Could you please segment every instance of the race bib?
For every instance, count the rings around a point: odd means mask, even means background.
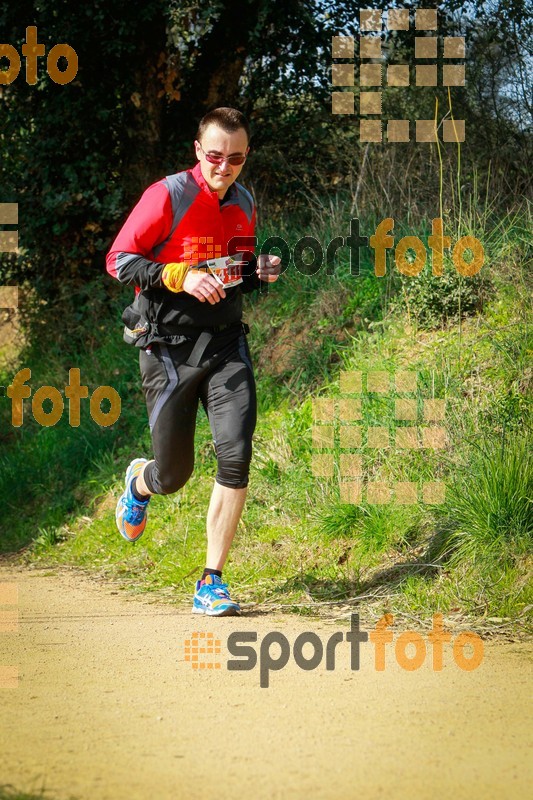
[[[211,273],[224,287],[229,287],[237,285],[243,281],[242,274],[242,269],[244,262],[237,260],[237,258],[229,256],[206,260],[197,265],[196,269],[205,269]]]

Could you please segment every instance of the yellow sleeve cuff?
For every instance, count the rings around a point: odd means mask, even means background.
[[[176,263],[169,263],[165,265],[162,274],[162,281],[166,288],[175,293],[183,291],[182,286],[186,275],[189,269],[189,264],[185,262],[178,262]]]

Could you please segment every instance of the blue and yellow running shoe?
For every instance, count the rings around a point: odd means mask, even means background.
[[[235,602],[231,600],[228,589],[228,585],[221,580],[217,575],[208,574],[204,581],[197,581],[196,585],[196,589],[193,601],[192,613],[199,614],[204,614],[210,616],[227,616],[240,614],[240,606]]]
[[[130,542],[134,542],[138,540],[144,531],[147,520],[147,507],[150,500],[150,496],[144,501],[137,500],[132,493],[131,486],[133,479],[138,476],[144,464],[147,463],[147,459],[141,458],[132,461],[127,469],[125,481],[125,491],[119,499],[116,508],[116,522],[118,530],[125,539]]]

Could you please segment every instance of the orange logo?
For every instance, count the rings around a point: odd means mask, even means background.
[[[213,632],[193,632],[190,639],[185,640],[185,661],[190,662],[193,669],[220,669],[221,665],[218,657],[221,652],[221,639],[215,638]]]

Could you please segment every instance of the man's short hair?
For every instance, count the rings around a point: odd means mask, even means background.
[[[250,139],[250,131],[249,124],[245,116],[239,110],[229,107],[219,107],[208,112],[200,121],[196,137],[199,142],[209,124],[215,124],[227,133],[233,133],[241,128],[245,130],[249,142]]]

